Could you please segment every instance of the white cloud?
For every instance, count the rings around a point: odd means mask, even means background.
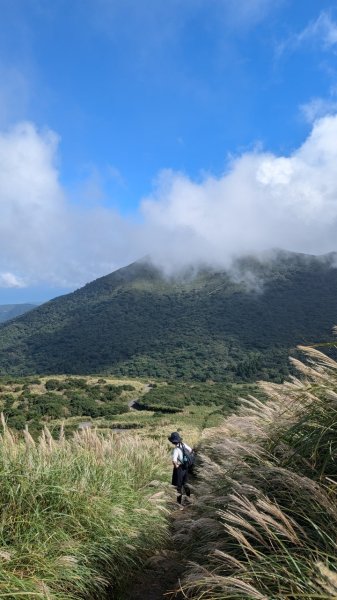
[[[329,116],[316,122],[310,136],[289,158],[261,152],[247,153],[233,160],[228,171],[221,178],[208,177],[200,183],[195,183],[184,175],[170,172],[163,173],[152,196],[143,202],[143,211],[147,223],[163,242],[152,250],[158,262],[167,266],[199,261],[228,266],[233,256],[254,252],[264,252],[275,247],[302,252],[322,253],[337,250],[337,173],[335,168],[337,157],[337,116]]]
[[[285,0],[226,0],[226,2],[219,2],[219,7],[226,19],[227,24],[235,27],[236,29],[249,28],[253,27],[266,18],[270,13],[275,11]]]
[[[315,20],[310,22],[306,27],[297,33],[293,33],[275,45],[275,52],[276,58],[280,58],[285,54],[294,52],[300,49],[310,46],[316,47],[321,51],[329,52],[332,55],[336,54],[337,44],[337,22],[332,18],[328,12],[322,11]]]
[[[0,288],[21,288],[25,287],[25,285],[24,281],[12,273],[6,272],[2,273],[0,273]]]
[[[308,25],[297,37],[299,43],[309,40],[314,39],[318,40],[322,43],[324,48],[329,49],[337,45],[337,23],[332,19],[328,13],[323,11],[320,14],[317,19]]]
[[[86,201],[84,207],[71,204],[60,184],[57,163],[58,138],[54,132],[47,130],[39,132],[32,123],[24,122],[0,134],[0,272],[10,272],[19,281],[24,280],[29,284],[44,281],[51,284],[69,286],[79,285],[112,270],[125,261],[137,258],[129,246],[128,238],[136,239],[137,235],[131,224],[125,222],[115,213],[100,207],[88,208]],[[7,279],[3,279],[3,284],[11,282]]]
[[[337,113],[337,100],[329,98],[322,98],[319,97],[311,99],[308,103],[306,103],[300,106],[300,110],[304,117],[306,121],[312,124],[314,121],[327,115],[333,115]]]
[[[58,137],[51,131],[39,132],[31,123],[23,123],[0,135],[0,286],[28,285],[41,282],[69,287],[80,285],[145,255],[151,255],[156,263],[168,270],[200,263],[226,267],[230,265],[233,257],[249,253],[262,253],[276,247],[298,252],[321,253],[337,250],[337,116],[327,116],[314,123],[311,133],[302,145],[289,156],[279,156],[259,150],[245,153],[231,161],[226,172],[220,177],[205,176],[201,181],[193,181],[185,174],[167,170],[160,174],[151,195],[143,201],[140,208],[142,218],[133,222],[102,206],[73,205],[61,185],[57,164]]]
[[[0,135],[0,210],[1,214],[0,225],[0,270],[19,270],[25,274],[32,271],[46,260],[46,252],[57,245],[64,212],[63,193],[58,181],[58,175],[53,162],[57,141],[55,134],[49,131],[39,134],[31,123],[22,123]]]
[[[333,20],[329,13],[322,11],[316,19],[312,21],[301,31],[291,35],[286,39],[277,45],[277,55],[280,56],[286,51],[293,51],[309,43],[316,43],[324,50],[329,51],[333,50],[334,51],[337,46],[337,22]]]

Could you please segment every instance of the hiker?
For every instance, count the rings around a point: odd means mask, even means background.
[[[191,493],[188,484],[188,463],[186,462],[186,458],[193,454],[193,450],[185,443],[182,442],[182,439],[178,432],[172,432],[168,438],[169,441],[175,446],[172,452],[173,471],[172,478],[172,485],[176,487],[177,491],[177,502],[181,507],[182,501],[183,490],[188,498]]]

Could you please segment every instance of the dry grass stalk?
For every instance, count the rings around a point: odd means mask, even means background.
[[[330,377],[323,371],[321,372],[317,369],[311,367],[297,359],[290,357],[290,361],[295,368],[301,373],[306,376],[309,380],[318,381],[327,381]]]
[[[244,414],[247,415],[251,414],[261,419],[268,421],[272,421],[275,417],[275,407],[271,404],[264,403],[253,396],[249,395],[247,399],[239,397],[241,404],[241,411],[244,406]],[[240,408],[239,413],[240,415]]]
[[[62,444],[65,442],[65,435],[64,426],[64,422],[61,423],[61,424],[59,436],[59,443]]]
[[[216,549],[213,553],[213,554],[216,558],[221,559],[221,563],[227,563],[230,567],[240,571],[244,570],[243,564],[233,556],[222,551],[218,549]]]
[[[266,546],[275,540],[275,533],[287,539],[296,545],[302,545],[294,529],[295,523],[291,523],[290,519],[282,512],[278,506],[272,504],[266,497],[257,500],[256,505],[246,497],[230,494],[229,498],[232,511],[220,511],[221,516],[227,520],[233,522],[234,518],[248,531],[254,531],[257,539]],[[264,530],[268,537],[266,541],[257,530],[251,525],[252,520]],[[234,511],[247,518],[239,518],[235,515]]]
[[[319,561],[316,565],[319,572],[319,575],[316,581],[317,581],[319,587],[330,595],[329,597],[333,598],[337,598],[337,572],[332,570],[323,563]]]
[[[188,586],[182,586],[182,591],[189,589],[195,592],[192,597],[199,600],[203,599],[207,600],[215,598],[219,600],[229,600],[240,597],[246,600],[271,600],[264,594],[263,594],[248,582],[241,578],[230,576],[223,576],[212,573],[208,576],[201,577],[196,574],[189,579]],[[237,596],[239,592],[241,596]],[[189,595],[185,598],[192,596]]]
[[[1,412],[1,423],[3,431],[5,432],[7,428],[7,426],[4,414],[5,413]]]
[[[241,579],[233,577],[224,577],[214,576],[214,585],[222,585],[225,591],[232,592],[239,591],[244,593],[246,598],[260,600],[270,600],[265,595],[260,593],[257,589],[247,582]]]
[[[53,594],[52,594],[50,589],[44,581],[39,581],[35,584],[37,588],[40,592],[39,596],[46,599],[47,600],[53,600]]]
[[[272,502],[266,497],[262,497],[257,500],[256,505],[260,508],[266,512],[271,514],[280,521],[284,524],[287,529],[288,533],[289,539],[295,543],[301,545],[301,543],[295,531],[295,528],[301,532],[301,535],[305,537],[306,535],[303,529],[292,519],[284,513],[277,504],[276,502]]]
[[[57,558],[56,563],[61,566],[63,566],[67,568],[75,568],[77,565],[79,561],[78,560],[75,556],[68,555],[64,555]]]
[[[242,529],[246,535],[254,538],[263,545],[267,547],[267,545],[257,529],[246,519],[230,511],[224,511],[220,510],[219,515],[228,523],[239,526],[241,531]]]
[[[337,362],[332,359],[325,354],[312,347],[308,346],[298,346],[298,349],[306,355],[314,359],[316,366],[321,366],[335,370],[337,370]]]
[[[231,526],[229,523],[225,522],[223,524],[224,528],[230,536],[236,540],[243,550],[246,555],[247,552],[258,558],[260,554],[250,543],[247,538],[241,530],[236,527]]]
[[[36,446],[35,442],[30,433],[28,427],[28,425],[26,425],[24,430],[23,433],[27,451],[28,451],[32,448],[35,448]]]
[[[8,451],[11,447],[11,450],[15,452],[16,448],[16,440],[14,435],[8,427],[3,412],[1,412],[1,423],[3,431],[1,438],[2,439],[4,444],[7,447]]]
[[[5,549],[0,549],[0,560],[6,561],[10,561],[12,558],[12,554],[10,552]]]

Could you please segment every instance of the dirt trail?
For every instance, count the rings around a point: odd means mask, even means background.
[[[174,546],[173,541],[165,550],[149,559],[144,567],[143,571],[136,576],[130,583],[130,589],[125,592],[121,600],[183,600],[183,595],[176,591],[179,587],[179,582],[185,570],[184,558]],[[180,529],[180,523],[186,516],[186,512],[190,508],[186,506],[183,511],[178,510],[173,512],[171,516],[171,530],[172,538]]]
[[[142,392],[138,397],[131,399],[128,403],[129,410],[137,410],[137,406],[138,402],[145,394],[149,392],[151,388],[150,384],[145,384],[143,387]]]

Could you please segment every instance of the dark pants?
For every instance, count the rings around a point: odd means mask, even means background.
[[[177,502],[181,505],[183,491],[185,491],[186,496],[190,497],[190,489],[188,485],[188,471],[186,467],[186,469],[181,466],[177,467],[179,468],[174,467],[172,477],[172,485],[176,487],[178,495],[177,496]]]

